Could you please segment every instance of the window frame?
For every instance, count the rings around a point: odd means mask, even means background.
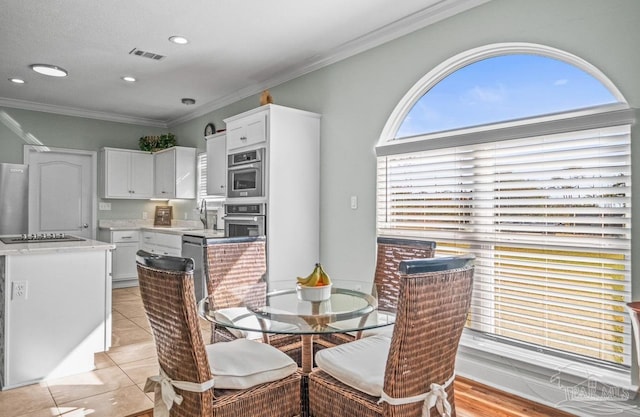
[[[419,80],[402,98],[391,114],[382,131],[375,149],[377,157],[448,147],[454,142],[459,146],[485,142],[538,136],[626,124],[633,125],[636,119],[636,111],[630,108],[622,94],[612,82],[594,66],[573,54],[543,45],[524,43],[502,43],[483,46],[459,54],[441,63]],[[561,60],[583,70],[598,80],[609,90],[619,103],[585,109],[499,123],[402,138],[394,137],[405,118],[420,98],[433,86],[458,69],[480,60],[501,55],[516,53],[541,55]],[[483,369],[488,367],[467,360],[473,357],[482,357],[499,367],[506,356],[511,366],[551,377],[561,368],[568,374],[575,370],[574,376],[581,377],[587,372],[603,383],[633,389],[632,380],[638,368],[635,357],[630,371],[598,366],[594,364],[581,364],[581,369],[572,369],[576,362],[570,358],[552,357],[548,354],[507,345],[488,336],[464,330],[460,351],[467,359],[460,360],[470,369]],[[640,348],[634,345],[633,350]],[[631,279],[633,285],[633,273]]]

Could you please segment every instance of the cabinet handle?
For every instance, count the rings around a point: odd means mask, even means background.
[[[247,137],[246,136],[242,136],[241,135],[240,140],[245,141],[247,140]]]
[[[133,237],[129,236],[122,236],[121,239],[130,239]]]

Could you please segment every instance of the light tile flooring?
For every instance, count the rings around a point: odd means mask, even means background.
[[[153,407],[153,393],[145,394],[142,390],[147,377],[158,373],[157,360],[153,339],[140,297],[138,287],[113,290],[113,315],[112,346],[108,352],[95,354],[96,371],[75,375],[0,392],[0,417],[77,417],[81,416],[102,417],[121,417],[139,413]],[[203,319],[202,324],[205,343],[209,340],[210,328]]]

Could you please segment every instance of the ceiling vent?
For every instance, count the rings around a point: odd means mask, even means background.
[[[144,51],[137,48],[133,48],[129,53],[129,54],[133,55],[147,58],[158,61],[163,59],[166,57],[163,55],[157,54],[152,52]]]

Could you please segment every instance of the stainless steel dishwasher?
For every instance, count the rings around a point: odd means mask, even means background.
[[[207,296],[206,276],[204,272],[204,245],[206,241],[205,237],[201,236],[184,234],[182,238],[182,257],[187,258],[192,258],[194,261],[194,288],[197,302]]]

